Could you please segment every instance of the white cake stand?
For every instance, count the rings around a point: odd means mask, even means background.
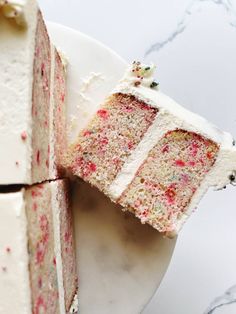
[[[135,218],[131,214],[123,213],[119,207],[113,204],[97,190],[82,182],[78,182],[74,187],[74,218],[76,234],[76,243],[79,277],[79,301],[81,314],[140,314],[155,292],[161,281],[169,264],[175,245],[175,240],[164,239],[159,233],[147,225],[143,225]],[[123,74],[126,64],[118,55],[98,42],[72,29],[52,23],[48,23],[49,31],[53,41],[69,61],[68,66],[68,113],[69,141],[73,141],[76,135],[106,96],[116,84]]]

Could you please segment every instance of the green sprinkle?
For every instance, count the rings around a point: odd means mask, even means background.
[[[154,81],[150,84],[150,88],[154,88],[158,86],[160,84]]]
[[[149,66],[144,69],[147,71],[151,69],[151,68]]]

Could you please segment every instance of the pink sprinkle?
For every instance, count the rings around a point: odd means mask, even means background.
[[[65,100],[65,94],[62,94],[61,97],[61,101],[64,102]]]
[[[183,167],[185,166],[185,162],[181,160],[176,160],[175,163],[176,166]]]
[[[102,118],[105,119],[109,118],[108,117],[108,111],[104,109],[101,109],[97,111],[97,115]]]
[[[168,153],[169,151],[169,146],[167,143],[162,149],[162,153]]]
[[[103,145],[107,145],[108,143],[108,138],[104,137],[106,138],[102,138],[100,141],[100,144]]]
[[[21,138],[24,142],[27,138],[27,134],[26,131],[23,131],[21,134]]]
[[[188,165],[194,167],[196,164],[196,162],[192,161],[190,161],[189,160]]]
[[[42,286],[42,278],[40,276],[38,279],[38,288],[40,288],[41,290]]]
[[[89,169],[93,172],[97,171],[96,170],[96,165],[95,164],[91,162],[90,164],[89,162]]]
[[[41,264],[43,262],[45,254],[45,248],[41,246],[43,245],[40,243],[37,244],[36,259],[36,264]]]
[[[130,141],[128,144],[128,149],[132,149],[133,147],[133,143]]]
[[[70,236],[69,232],[65,232],[65,237],[64,235],[65,242],[69,242],[70,238]]]
[[[87,136],[91,135],[91,131],[87,130],[86,129],[83,133],[83,136]]]
[[[36,160],[38,165],[40,164],[40,152],[38,149],[36,156]]]
[[[211,160],[213,157],[212,153],[211,152],[207,152],[207,158]]]
[[[37,211],[37,203],[35,201],[33,204],[33,211]]]

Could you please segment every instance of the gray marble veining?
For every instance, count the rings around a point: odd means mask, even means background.
[[[236,10],[235,6],[231,0],[192,0],[186,8],[182,17],[173,31],[173,32],[168,35],[164,40],[157,42],[150,46],[146,52],[145,57],[154,52],[157,52],[171,42],[176,39],[178,35],[184,32],[188,25],[191,20],[192,15],[200,9],[202,4],[208,3],[212,3],[219,6],[224,10],[225,10],[227,14],[229,17],[229,25],[235,28],[236,28]]]
[[[216,309],[226,306],[231,304],[236,303],[236,285],[235,285],[226,290],[225,293],[221,296],[217,297],[210,305],[204,313],[205,314],[210,314],[214,313]]]

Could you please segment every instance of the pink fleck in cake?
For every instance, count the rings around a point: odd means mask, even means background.
[[[74,248],[72,221],[68,183],[65,179],[52,182],[40,184],[20,190],[18,189],[9,193],[0,193],[0,288],[1,294],[0,309],[0,313],[12,313],[12,309],[17,309],[18,313],[52,313],[74,313],[70,309],[76,299],[77,287],[77,278]],[[9,302],[9,295],[11,299]]]
[[[23,1],[6,1],[0,2],[0,93],[1,97],[0,104],[1,108],[0,117],[0,146],[9,148],[0,153],[0,184],[31,184],[57,178],[61,176],[60,155],[65,148],[65,70],[59,55],[51,43],[39,8],[34,0]]]
[[[171,236],[177,233],[186,219],[198,203],[200,199],[210,186],[221,188],[235,179],[234,172],[236,168],[236,149],[233,142],[233,138],[227,133],[221,131],[201,117],[185,109],[159,91],[158,85],[153,79],[154,67],[143,65],[138,62],[134,62],[113,93],[99,109],[87,126],[79,135],[75,143],[69,147],[68,151],[64,158],[64,166],[74,174],[100,189],[114,201],[135,214],[144,223],[148,223],[161,232]]]

